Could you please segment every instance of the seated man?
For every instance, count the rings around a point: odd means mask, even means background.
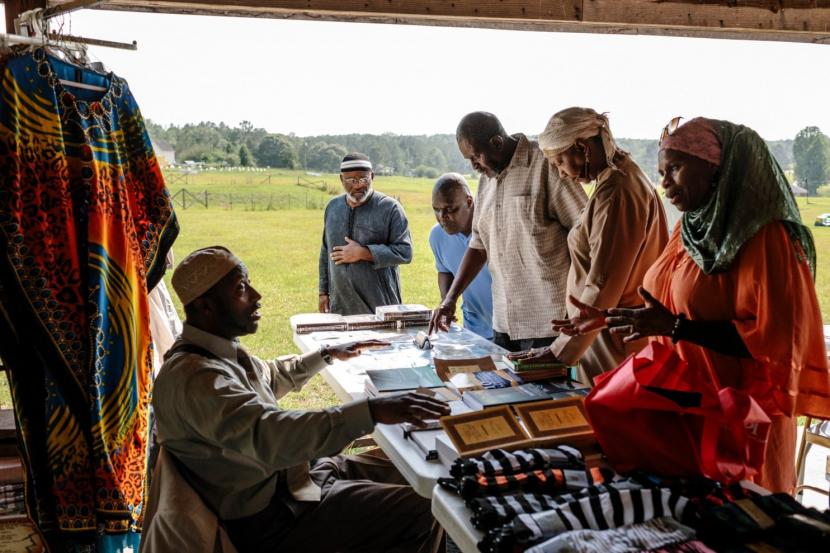
[[[438,274],[438,283],[441,299],[444,300],[453,283],[469,244],[474,212],[474,200],[466,179],[458,173],[447,173],[438,178],[433,189],[432,204],[437,223],[430,232],[429,241],[436,263]],[[491,291],[492,279],[486,264],[462,293],[463,327],[489,340],[493,339],[492,318],[492,295]]]
[[[175,270],[171,283],[185,307],[186,319],[181,337],[173,345],[155,382],[153,401],[160,443],[178,462],[181,472],[223,522],[232,542],[241,552],[294,551],[317,552],[380,551],[435,552],[441,543],[441,530],[430,515],[430,501],[417,495],[387,460],[365,456],[332,456],[354,439],[372,431],[375,424],[416,423],[448,414],[448,405],[419,394],[357,400],[337,407],[313,411],[281,410],[276,400],[292,390],[297,390],[333,359],[347,359],[383,342],[368,342],[327,348],[300,356],[287,356],[267,361],[248,355],[237,337],[257,332],[261,296],[251,285],[245,265],[227,249],[217,246],[194,251]]]

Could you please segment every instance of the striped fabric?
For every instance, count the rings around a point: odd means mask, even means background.
[[[467,459],[458,458],[450,469],[450,474],[457,478],[473,475],[481,475],[494,476],[554,468],[584,468],[584,461],[580,451],[569,446],[561,445],[550,449],[529,449],[510,452],[500,449],[492,450],[477,458]]]
[[[695,537],[695,531],[669,517],[662,517],[641,523],[603,531],[589,530],[581,530],[564,533],[526,550],[527,553],[633,553],[687,542]]]
[[[657,517],[670,516],[682,521],[689,500],[664,488],[633,490],[616,490],[612,488],[602,495],[582,498],[552,510],[539,513],[519,515],[513,522],[514,535],[522,542],[532,542],[551,537],[563,532],[582,529],[604,530],[647,521]]]
[[[596,496],[608,492],[612,487],[618,490],[643,488],[640,484],[630,479],[621,479],[610,483],[591,486],[575,492],[556,496],[536,493],[524,493],[499,496],[489,496],[471,499],[467,503],[468,508],[474,513],[470,520],[477,529],[486,530],[508,523],[521,514],[529,514],[552,510],[560,506],[585,497]]]
[[[537,470],[523,473],[492,476],[481,475],[475,476],[464,476],[458,482],[458,493],[465,499],[481,496],[500,494],[521,490],[528,492],[546,493],[561,492],[579,490],[593,485],[600,484],[613,479],[615,475],[612,470],[601,468],[586,469],[553,469]]]
[[[661,517],[672,517],[681,521],[688,505],[688,499],[663,488],[617,490],[610,487],[605,493],[580,498],[550,510],[532,514],[520,514],[510,523],[488,531],[484,538],[478,545],[480,552],[493,552],[512,551],[517,544],[538,542],[569,531],[586,529],[595,530],[606,530],[642,522]]]

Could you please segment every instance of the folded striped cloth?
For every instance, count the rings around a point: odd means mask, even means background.
[[[647,521],[655,518],[667,516],[682,521],[689,503],[688,499],[664,488],[617,490],[610,487],[606,492],[599,495],[579,498],[550,510],[537,513],[518,515],[512,522],[488,532],[479,544],[479,550],[485,552],[510,551],[516,543],[530,543],[548,539],[563,532],[582,529],[604,530]]]
[[[510,452],[500,449],[491,450],[476,458],[464,459],[458,458],[450,469],[450,474],[457,479],[464,476],[481,475],[494,476],[554,468],[584,468],[584,461],[580,451],[567,445],[560,445],[547,449],[535,448]]]
[[[465,500],[480,496],[497,495],[518,491],[545,493],[557,493],[578,490],[594,485],[613,480],[616,475],[612,470],[603,468],[592,468],[590,469],[555,469],[537,470],[529,472],[491,476],[482,475],[474,476],[465,476],[460,479],[439,479],[439,485],[455,490]]]
[[[642,485],[630,479],[621,478],[608,483],[590,486],[584,489],[560,495],[555,495],[535,493],[523,493],[478,497],[467,500],[467,506],[472,512],[471,523],[480,530],[487,530],[508,523],[521,514],[528,514],[551,510],[562,505],[584,497],[600,495],[612,488],[619,490],[626,489],[641,489]]]
[[[696,536],[694,530],[669,517],[660,517],[641,523],[605,530],[580,530],[563,533],[526,550],[525,553],[635,553],[688,542]]]

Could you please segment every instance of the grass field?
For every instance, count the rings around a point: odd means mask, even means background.
[[[215,244],[226,245],[246,262],[254,285],[263,296],[263,316],[258,333],[242,340],[253,353],[264,357],[297,351],[291,340],[288,318],[293,313],[317,311],[317,266],[322,228],[322,212],[319,208],[265,209],[261,203],[254,205],[239,203],[233,209],[192,207],[177,210],[181,231],[173,250],[178,259],[197,248]],[[433,260],[428,244],[428,234],[435,221],[431,209],[432,180],[398,177],[378,177],[375,183],[376,189],[400,199],[409,219],[414,247],[413,263],[400,268],[404,302],[435,306],[439,299]],[[173,182],[169,187],[174,194],[182,185],[194,192],[255,194],[261,197],[274,193],[296,195],[296,205],[310,205],[315,202],[301,202],[309,194],[318,194],[323,201],[331,197],[326,194],[297,187],[297,176],[333,184],[340,183],[336,175],[307,176],[298,172],[267,173],[205,173],[188,176],[188,182]],[[818,253],[817,291],[826,323],[830,312],[830,227],[811,227],[819,213],[830,213],[830,197],[798,199],[804,220],[813,230]],[[303,391],[283,400],[284,407],[314,408],[335,403],[334,395],[318,376]],[[11,406],[4,381],[0,386],[0,405]]]

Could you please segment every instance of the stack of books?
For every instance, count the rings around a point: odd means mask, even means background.
[[[305,313],[291,316],[289,320],[292,330],[298,334],[304,334],[312,332],[331,331],[347,331],[347,324],[345,319],[342,315],[330,313]]]
[[[22,464],[18,457],[0,457],[0,521],[27,519],[24,498],[25,493],[24,484],[24,474]]]
[[[420,304],[396,304],[392,305],[380,306],[376,307],[376,315],[384,321],[401,321],[404,326],[409,326],[424,325],[428,324],[432,316],[432,310]]]
[[[372,314],[362,314],[360,315],[353,315],[342,317],[346,320],[347,330],[352,331],[368,330],[391,329],[396,329],[396,321],[385,321],[376,315]]]
[[[562,378],[568,377],[569,369],[568,365],[563,363],[539,362],[524,362],[520,360],[509,360],[506,355],[503,360],[508,366],[508,370],[512,376],[516,377],[519,382],[532,382]]]

